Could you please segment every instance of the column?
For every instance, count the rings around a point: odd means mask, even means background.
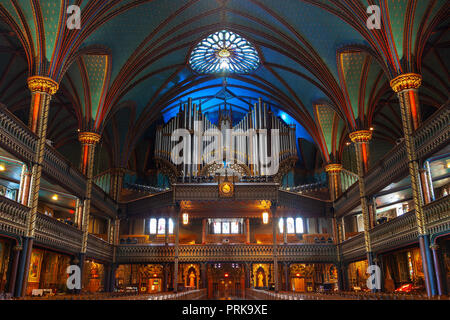
[[[176,216],[174,220],[175,241],[174,260],[174,271],[173,278],[174,292],[177,293],[178,289],[178,270],[179,250],[179,217],[181,213],[181,206],[182,205],[178,204],[175,207],[175,212]]]
[[[201,264],[201,280],[202,284],[201,288],[204,289],[206,289],[208,285],[207,282],[207,264],[208,263],[204,262],[202,263]]]
[[[420,126],[420,108],[417,90],[420,86],[422,81],[421,75],[412,73],[406,73],[398,76],[390,81],[390,85],[394,92],[396,92],[399,100],[402,120],[402,124],[405,142],[412,193],[417,224],[419,235],[419,243],[422,257],[426,288],[427,288],[427,295],[431,296],[436,294],[435,281],[431,251],[429,247],[429,236],[426,229],[425,220],[422,207],[424,203],[421,185],[419,167],[413,136],[414,131]]]
[[[13,248],[13,257],[11,267],[11,271],[9,277],[9,285],[8,290],[11,294],[11,296],[14,296],[15,292],[15,287],[17,274],[19,262],[20,254],[21,250],[22,252],[22,247],[17,245],[16,244]]]
[[[27,201],[27,206],[31,208],[26,221],[27,230],[26,231],[26,238],[28,238],[28,247],[26,253],[23,278],[20,284],[22,286],[17,293],[20,297],[24,294],[28,279],[28,272],[35,230],[41,174],[46,142],[47,122],[51,98],[57,91],[59,86],[57,82],[47,77],[38,76],[34,76],[27,79],[28,85],[31,92],[31,104],[29,120],[29,127],[32,132],[36,134],[38,138],[32,162],[31,175],[28,188],[22,192],[29,197],[23,197],[23,201]]]
[[[119,201],[123,183],[123,179],[125,172],[125,168],[115,168],[111,170],[111,179],[110,190],[110,194],[111,198],[117,202]]]
[[[343,168],[342,164],[332,163],[325,165],[325,171],[327,172],[329,180],[329,190],[332,202],[333,201],[334,201],[340,196],[342,188],[341,187],[341,177],[340,179],[341,172]]]
[[[23,164],[22,168],[20,184],[19,188],[18,201],[20,203],[23,205],[28,206],[30,187],[31,177],[31,173],[28,169],[27,165]]]
[[[445,277],[442,271],[441,264],[441,257],[439,245],[433,243],[430,247],[432,251],[435,270],[437,289],[437,294],[440,295],[446,295],[447,293],[445,289]]]
[[[250,244],[250,222],[249,218],[246,218],[245,221],[245,230],[246,240],[246,244]]]
[[[287,217],[284,217],[283,220],[283,243],[286,244],[287,244]]]
[[[167,292],[168,290],[168,271],[169,267],[168,263],[164,263],[163,266],[163,292]]]
[[[361,203],[362,213],[364,225],[364,234],[366,254],[367,254],[368,265],[373,265],[373,256],[369,231],[370,229],[370,219],[369,214],[368,203],[365,190],[365,181],[364,176],[368,169],[369,149],[369,142],[372,136],[372,131],[368,130],[360,130],[352,132],[349,136],[351,140],[355,145],[355,149],[357,162],[358,178],[359,188]]]
[[[208,219],[204,218],[202,220],[202,238],[201,243],[204,244],[206,243],[206,234],[207,220]]]
[[[284,262],[284,268],[285,284],[285,291],[290,291],[289,274],[290,276],[289,267],[290,267],[288,262]]]
[[[279,291],[278,267],[277,246],[277,217],[276,213],[277,209],[277,204],[278,203],[274,202],[271,205],[272,219],[273,239],[273,252],[274,276],[275,292]]]
[[[82,240],[80,256],[80,264],[81,274],[83,275],[84,269],[83,271],[84,260],[87,249],[88,233],[88,229],[90,210],[90,204],[92,188],[93,179],[94,154],[96,145],[100,140],[100,135],[96,133],[92,132],[80,132],[78,136],[79,140],[81,143],[81,160],[80,169],[82,173],[86,176],[86,189],[85,198],[83,204],[81,220]]]

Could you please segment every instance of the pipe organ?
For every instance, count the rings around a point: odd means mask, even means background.
[[[250,177],[265,176],[271,176],[277,181],[294,166],[297,159],[297,154],[295,126],[287,124],[272,112],[270,107],[260,99],[254,104],[240,121],[233,126],[232,121],[232,109],[225,104],[223,108],[219,108],[219,118],[217,124],[212,123],[202,112],[200,105],[193,104],[190,97],[187,103],[180,105],[179,112],[164,125],[156,129],[155,158],[159,170],[164,174],[168,175],[172,182],[178,179],[189,181],[196,177],[209,177],[228,174]],[[174,156],[179,153],[175,146],[183,145],[182,151],[179,155],[183,157],[181,163],[174,162]],[[181,139],[179,136],[173,137],[174,132],[181,133]]]

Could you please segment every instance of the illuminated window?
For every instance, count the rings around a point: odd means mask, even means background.
[[[169,234],[173,234],[174,228],[174,224],[172,219],[169,219],[168,222],[168,232]]]
[[[228,222],[223,222],[222,227],[222,233],[225,234],[229,234],[230,232],[230,223]]]
[[[157,224],[157,220],[153,218],[151,219],[150,220],[150,225],[149,230],[150,228],[150,234],[156,234]]]
[[[239,222],[237,221],[232,221],[231,224],[231,232],[232,234],[236,234],[239,233]]]
[[[216,234],[220,234],[221,232],[221,222],[219,221],[214,221],[213,224],[213,232]]]
[[[195,72],[204,74],[221,72],[240,73],[248,73],[254,71],[259,66],[260,60],[257,52],[254,46],[245,39],[231,31],[222,30],[210,35],[197,44],[193,50],[190,57],[190,65]]]
[[[296,233],[304,233],[304,229],[303,222],[302,218],[298,218],[300,217],[296,218]]]
[[[279,224],[279,232],[282,233],[283,233],[284,227],[284,220],[285,219],[281,218],[279,220],[278,226]]]
[[[293,218],[287,218],[286,222],[287,228],[287,232],[288,234],[292,234],[295,233],[294,220]]]
[[[158,234],[165,234],[165,220],[164,218],[160,218],[158,221]]]

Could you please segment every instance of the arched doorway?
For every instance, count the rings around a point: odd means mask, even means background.
[[[245,274],[243,265],[235,263],[227,263],[225,264],[219,263],[208,265],[208,298],[212,299],[229,300],[239,298],[243,298],[245,294]]]

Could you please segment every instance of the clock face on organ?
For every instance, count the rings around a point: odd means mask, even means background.
[[[228,182],[222,182],[224,183],[220,184],[219,189],[221,196],[225,196],[224,197],[228,196],[232,196],[233,194],[234,188],[232,184]]]

